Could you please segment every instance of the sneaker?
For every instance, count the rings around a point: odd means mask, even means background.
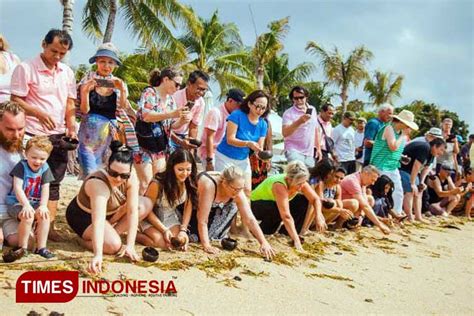
[[[37,249],[35,252],[35,254],[37,254],[47,259],[49,259],[55,257],[55,255],[46,248],[40,248],[42,249]]]

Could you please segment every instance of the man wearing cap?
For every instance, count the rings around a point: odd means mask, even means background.
[[[198,151],[202,161],[205,170],[210,171],[214,170],[214,159],[215,149],[225,135],[227,117],[235,110],[239,108],[244,99],[245,93],[239,89],[230,89],[227,94],[227,98],[225,102],[218,107],[212,107],[207,114],[204,121],[204,128],[202,136],[202,144]]]
[[[32,60],[20,63],[13,72],[11,83],[11,100],[20,104],[26,113],[26,135],[31,137],[44,135],[48,136],[54,147],[52,152],[47,161],[50,167],[55,179],[50,185],[50,193],[48,205],[52,222],[49,238],[53,240],[58,240],[59,236],[54,228],[54,219],[56,214],[59,195],[60,183],[64,177],[67,168],[68,152],[60,147],[61,139],[64,135],[76,139],[75,120],[75,112],[76,86],[74,74],[70,67],[60,62],[68,51],[72,49],[73,42],[69,34],[65,31],[52,29],[46,35],[42,43],[43,52]]]
[[[367,121],[364,117],[359,117],[356,121],[356,130],[354,139],[355,149],[356,167],[356,171],[360,171],[362,169],[364,161],[364,134],[365,128]]]
[[[332,133],[332,137],[334,144],[335,153],[337,160],[340,164],[346,171],[348,175],[353,173],[356,171],[355,150],[355,144],[354,140],[355,136],[355,131],[352,126],[353,123],[356,118],[355,113],[351,111],[346,111],[343,115],[343,119],[341,123],[333,129]]]
[[[372,149],[377,133],[386,123],[390,121],[393,114],[393,106],[387,103],[380,105],[378,112],[378,117],[369,120],[365,128],[364,137],[364,166],[369,164],[371,157]]]
[[[453,166],[447,162],[443,162],[440,167],[439,173],[431,179],[428,179],[428,191],[430,198],[430,213],[437,215],[448,216],[456,206],[460,200],[460,193],[464,192],[463,187],[456,187],[451,178],[451,174],[454,173]]]
[[[293,105],[283,113],[282,120],[282,133],[284,140],[285,155],[288,162],[296,160],[303,161],[308,168],[313,167],[315,162],[314,158],[316,149],[316,153],[321,152],[317,143],[316,131],[317,125],[317,116],[316,109],[307,103],[307,99],[309,95],[308,90],[301,86],[294,86],[289,94],[289,98],[293,101]]]
[[[185,88],[177,91],[173,95],[177,108],[180,109],[186,107],[190,112],[185,124],[184,124],[177,128],[172,128],[171,138],[169,143],[171,150],[178,148],[183,148],[188,150],[197,148],[197,146],[190,143],[188,139],[194,139],[197,137],[198,127],[201,120],[202,111],[205,109],[205,102],[203,98],[208,89],[209,76],[204,72],[200,70],[195,70],[190,74]]]
[[[399,169],[400,176],[402,181],[402,185],[404,193],[404,210],[408,217],[408,220],[412,221],[414,212],[414,220],[423,221],[422,214],[422,201],[425,188],[425,179],[431,169],[431,167],[433,160],[443,154],[446,144],[442,138],[438,137],[434,137],[429,143],[424,141],[411,141],[404,149],[403,154],[406,158],[407,163],[402,163]]]
[[[402,110],[398,115],[394,115],[391,122],[385,124],[377,133],[371,154],[370,163],[378,168],[381,173],[389,177],[394,183],[394,191],[392,195],[394,202],[394,212],[399,215],[400,220],[403,216],[403,190],[400,175],[398,169],[400,165],[400,159],[411,130],[418,130],[418,126],[414,121],[414,117],[413,113],[407,110]]]

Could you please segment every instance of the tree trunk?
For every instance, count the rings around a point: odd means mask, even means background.
[[[345,113],[347,109],[347,97],[348,99],[347,92],[347,88],[343,87],[342,86],[340,95],[342,102],[342,106],[343,112],[341,113]]]
[[[264,69],[263,65],[259,65],[257,68],[256,74],[257,80],[257,89],[262,90],[263,90],[264,86],[263,84],[264,78]]]
[[[73,24],[74,18],[73,14],[74,0],[60,0],[60,1],[63,6],[63,14],[62,29],[65,31],[72,37],[73,31]],[[67,64],[69,64],[69,51],[64,57],[62,61],[63,62]]]
[[[116,0],[110,0],[109,3],[110,1],[109,13],[106,27],[103,40],[103,43],[106,43],[111,42],[114,29],[116,13],[117,13],[117,5]]]

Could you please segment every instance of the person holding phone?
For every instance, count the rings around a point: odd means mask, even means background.
[[[80,106],[80,110],[83,115],[79,131],[79,143],[78,156],[83,176],[85,177],[98,169],[102,166],[104,155],[113,137],[114,127],[117,127],[117,118],[116,114],[117,110],[126,108],[128,104],[127,97],[128,92],[125,83],[120,79],[112,75],[113,70],[121,65],[117,50],[111,42],[100,45],[96,53],[88,60],[92,64],[96,64],[98,70],[87,73],[79,83],[79,87],[80,97],[78,102]]]
[[[453,120],[449,117],[445,117],[442,122],[441,127],[443,137],[446,142],[446,149],[443,155],[438,157],[436,163],[436,171],[438,174],[442,164],[445,163],[452,165],[455,171],[454,173],[450,175],[453,180],[455,180],[458,169],[457,156],[459,152],[459,144],[455,135],[452,131],[453,124]]]
[[[321,150],[317,135],[317,113],[315,108],[307,103],[307,98],[310,96],[308,90],[301,86],[295,86],[289,94],[289,98],[293,101],[293,106],[286,110],[283,115],[282,132],[284,139],[285,156],[289,162],[296,160],[303,161],[308,168],[315,166],[315,152],[317,157],[322,157]]]

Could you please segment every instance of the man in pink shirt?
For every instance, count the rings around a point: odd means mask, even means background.
[[[314,157],[315,153],[321,158],[319,142],[317,142],[317,113],[315,108],[307,103],[309,93],[304,87],[296,86],[290,92],[289,97],[293,102],[293,106],[285,111],[282,118],[282,132],[284,139],[285,156],[288,162],[298,160],[305,163],[308,168],[314,167],[315,161]]]
[[[64,177],[67,168],[68,156],[67,150],[61,147],[63,135],[72,138],[76,138],[75,111],[76,87],[74,73],[68,66],[60,62],[73,45],[72,39],[68,33],[62,30],[52,29],[46,35],[42,43],[43,52],[34,59],[22,63],[16,67],[13,73],[11,83],[11,100],[20,104],[26,113],[26,135],[31,137],[45,135],[49,137],[54,147],[48,162],[55,179],[50,185],[50,193],[48,205],[52,222],[49,238],[55,241],[61,239],[53,227],[59,198],[60,183]]]
[[[321,145],[320,145],[323,158],[329,158],[334,159],[332,152],[334,148],[327,148],[328,144],[325,138],[327,137],[331,138],[332,134],[332,125],[331,120],[335,113],[335,109],[333,105],[328,103],[321,106],[321,111],[317,119],[317,134],[318,140]]]
[[[186,123],[177,128],[172,129],[170,144],[172,150],[179,148],[190,149],[194,149],[198,147],[189,142],[189,139],[196,139],[197,136],[198,126],[200,124],[202,112],[204,110],[205,104],[203,97],[208,89],[209,76],[204,71],[196,70],[190,74],[185,88],[178,91],[173,95],[177,108],[187,107],[189,111]]]
[[[381,222],[375,214],[372,207],[374,202],[373,197],[367,194],[366,190],[368,186],[373,185],[378,178],[379,172],[376,167],[369,165],[360,171],[347,176],[342,180],[341,184],[342,200],[350,199],[354,199],[358,201],[359,207],[358,212],[353,215],[360,216],[362,212],[363,212],[367,218],[385,234],[389,234],[390,230],[386,225]]]
[[[214,170],[214,164],[213,164],[215,149],[224,137],[226,129],[226,122],[227,118],[234,110],[238,109],[243,101],[245,96],[244,92],[239,89],[230,89],[227,94],[227,100],[218,107],[214,107],[207,113],[204,124],[204,128],[202,136],[202,144],[198,151],[204,167],[206,171],[210,171]]]

